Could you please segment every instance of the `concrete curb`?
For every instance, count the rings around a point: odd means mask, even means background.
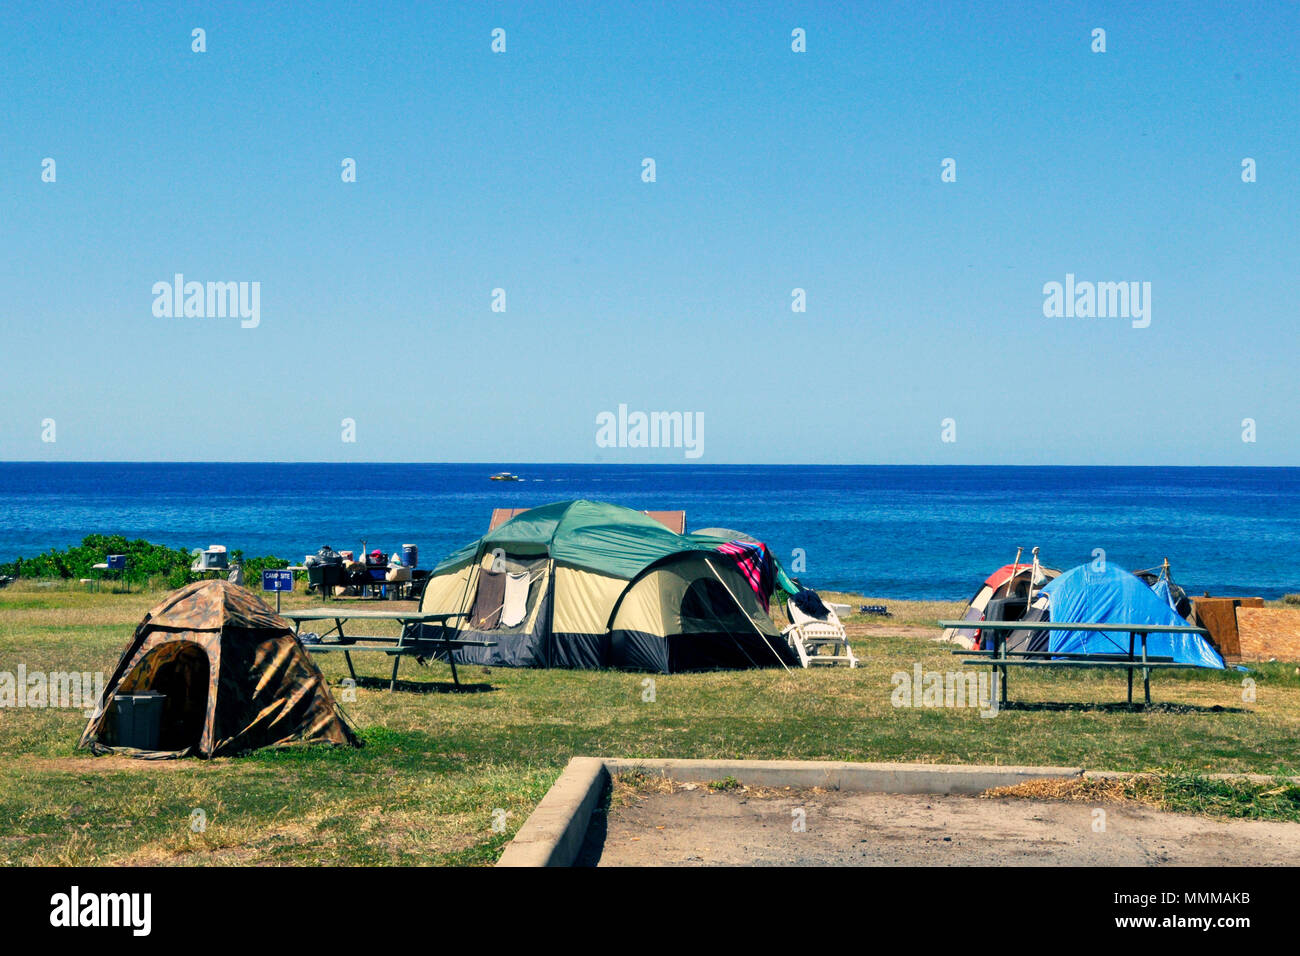
[[[496,865],[507,867],[571,866],[581,850],[593,812],[609,784],[611,774],[637,770],[682,781],[706,783],[730,777],[747,786],[783,786],[909,794],[977,794],[994,787],[1012,786],[1031,780],[1082,777],[1082,768],[1003,766],[943,765],[782,760],[636,759],[574,757],[507,847]]]
[[[581,849],[590,821],[591,814],[608,786],[609,776],[602,758],[574,757],[505,849],[496,866],[518,867],[571,866]]]
[[[826,789],[907,794],[977,794],[995,787],[1013,786],[1030,780],[1081,777],[1083,768],[1016,766],[908,764],[785,760],[635,759],[605,759],[608,773],[624,773],[637,770],[686,782],[706,783],[732,777],[741,785],[771,787],[818,787]]]

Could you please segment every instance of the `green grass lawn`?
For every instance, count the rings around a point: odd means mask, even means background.
[[[958,670],[951,646],[932,642],[938,630],[925,624],[960,611],[960,603],[897,602],[852,595],[852,603],[889,603],[894,618],[849,620],[862,668],[653,675],[654,702],[645,702],[647,674],[462,668],[469,692],[447,693],[448,669],[402,663],[403,691],[388,693],[385,660],[357,657],[358,672],[369,676],[346,709],[366,742],[364,749],[292,748],[229,759],[150,762],[90,755],[74,748],[86,721],[79,711],[0,708],[0,864],[485,864],[493,862],[571,756],[782,758],[970,763],[1081,765],[1090,769],[1158,771],[1172,775],[1230,772],[1300,775],[1300,675],[1293,664],[1254,665],[1255,701],[1243,702],[1243,673],[1178,671],[1153,677],[1154,711],[1125,709],[1123,672],[1014,673],[1011,696],[1029,704],[985,720],[973,709],[893,707],[891,675],[921,663],[926,670]],[[0,670],[111,671],[144,612],[162,593],[111,594],[22,582],[0,592]],[[316,656],[335,688],[347,672],[341,655]],[[206,830],[190,827],[196,808],[206,814]],[[313,606],[314,599],[295,594],[285,606]],[[495,810],[506,810],[504,831],[492,829]],[[1075,707],[1036,707],[1033,702],[1068,702]]]

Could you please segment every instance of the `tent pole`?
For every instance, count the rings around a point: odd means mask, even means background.
[[[1005,596],[1010,596],[1012,592],[1012,587],[1016,574],[1018,573],[1021,557],[1023,553],[1023,547],[1017,547],[1016,555],[1012,565],[1013,570],[1005,585]],[[996,596],[997,588],[995,588],[992,596]]]
[[[454,627],[456,631],[462,630],[468,622],[466,614],[471,583],[479,570],[484,551],[484,546],[481,538],[475,551],[474,558],[467,568],[467,577],[458,607],[458,613]],[[449,626],[450,622],[446,622],[441,626],[445,629]],[[420,606],[423,606],[423,595]]]
[[[762,632],[750,617],[725,581],[718,573],[709,559],[705,557],[705,562],[709,569],[723,586],[736,605],[762,639],[766,645],[786,671],[790,672],[790,668],[772,646],[766,635]]]
[[[720,617],[711,606],[705,608],[718,624],[720,628],[720,632],[725,632],[732,640],[737,649],[745,656],[752,666],[756,667],[760,666],[748,652],[743,645],[737,638],[735,634],[730,631]],[[717,577],[716,572],[710,567],[711,572]],[[729,589],[727,589],[730,596],[734,598]],[[708,563],[707,557],[705,558],[706,564]],[[724,586],[726,588],[725,582],[721,582]]]
[[[1032,605],[1034,593],[1034,583],[1039,572],[1039,549],[1036,545],[1032,550],[1032,555],[1033,559],[1029,584],[1026,612],[1027,614],[1030,605]]]

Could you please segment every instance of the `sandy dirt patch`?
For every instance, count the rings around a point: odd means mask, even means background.
[[[1063,802],[1018,799],[788,790],[755,794],[701,790],[641,793],[595,816],[579,866],[829,865],[840,866],[920,865],[925,866],[1033,865],[1123,866],[1294,865],[1300,860],[1300,823],[1222,820],[1156,811],[1134,804]],[[1104,831],[1095,831],[1095,809],[1105,810]],[[803,833],[793,829],[800,818],[794,811],[802,811]]]

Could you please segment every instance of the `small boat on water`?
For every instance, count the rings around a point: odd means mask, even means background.
[[[500,472],[490,476],[490,480],[495,481],[522,481],[522,478],[509,472]]]

